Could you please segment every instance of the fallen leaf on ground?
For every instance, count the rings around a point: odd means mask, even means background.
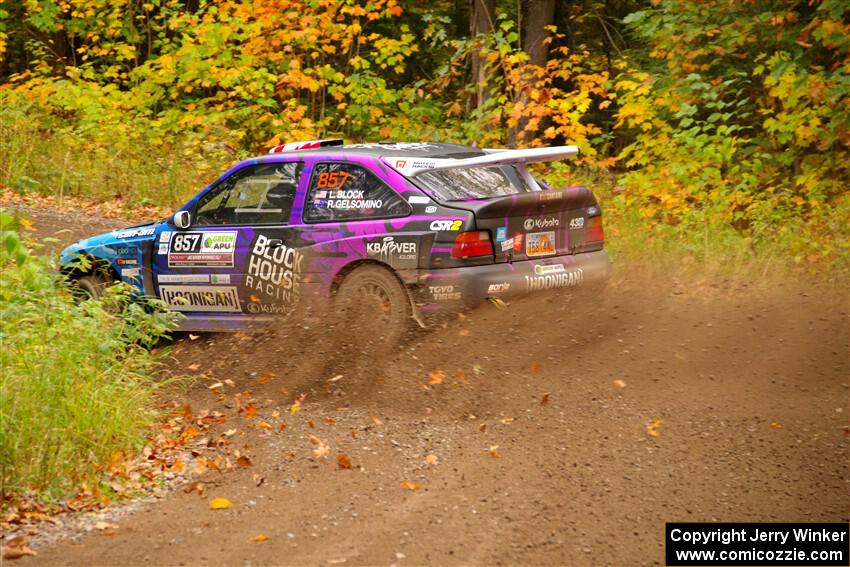
[[[442,384],[446,376],[445,372],[441,370],[436,370],[431,372],[430,371],[430,376],[429,385],[435,385]]]
[[[782,429],[783,427],[783,425],[781,423],[774,421],[770,423],[770,427],[773,429]]]
[[[537,361],[533,361],[530,367],[530,370],[532,374],[536,374],[540,372],[541,368],[541,363]]]
[[[613,381],[613,385],[618,388],[625,388],[626,386],[626,382],[620,379],[618,379]]]
[[[646,430],[648,435],[655,437],[659,437],[659,430],[662,424],[662,420],[658,419],[655,419],[647,425]]]
[[[312,429],[315,429],[315,424],[312,420],[308,420],[308,427]]]
[[[497,458],[500,456],[498,452],[499,445],[494,445],[489,447],[488,452],[491,457]]]
[[[267,383],[272,379],[273,379],[275,375],[271,372],[269,371],[264,373],[255,381],[259,385],[263,385]]]
[[[457,369],[455,373],[455,380],[460,383],[462,384],[466,384],[467,382],[466,376],[464,370],[462,369]]]
[[[420,483],[408,481],[402,481],[400,484],[401,488],[403,488],[409,490],[418,490],[422,488],[424,486]]]
[[[95,529],[99,530],[116,529],[119,527],[118,525],[109,523],[108,522],[100,521],[95,524]]]
[[[313,450],[314,457],[319,458],[326,458],[330,452],[330,448],[319,438],[314,436],[310,436],[309,439],[312,444],[316,446]]]
[[[237,464],[242,467],[247,467],[245,468],[252,466],[253,464],[250,458],[244,455],[240,456],[237,460]]]
[[[208,389],[213,390],[221,388],[223,388],[224,384],[222,382],[218,382],[208,386]]]
[[[487,427],[487,423],[482,423],[479,427],[479,431],[483,433],[484,432],[486,432],[488,425]]]
[[[198,339],[200,337],[199,335],[189,334],[189,339],[193,341]]]
[[[339,468],[344,469],[352,469],[353,467],[351,460],[346,454],[340,453],[337,460]]]
[[[242,412],[248,417],[253,417],[255,416],[257,411],[255,406],[253,404],[249,404],[240,409],[241,413]]]
[[[425,462],[430,465],[437,465],[439,461],[439,460],[437,456],[433,454],[430,454],[425,457]]]
[[[328,382],[335,382],[344,377],[342,376],[344,375],[341,374],[337,375],[328,380]]]
[[[26,545],[22,545],[20,546],[3,546],[0,550],[0,558],[7,560],[11,560],[26,556],[34,556],[38,554]]]
[[[235,382],[231,379],[225,379],[223,383],[230,387],[235,387]]]
[[[237,433],[237,429],[232,429],[228,430],[223,433],[223,436],[228,437],[232,436]]]
[[[263,534],[259,534],[253,538],[253,541],[259,542],[266,541],[270,539],[269,536]]]
[[[217,497],[212,499],[209,503],[209,509],[227,509],[231,507],[232,503],[228,499],[221,497]]]
[[[374,425],[378,426],[382,425],[383,422],[382,421],[378,416],[372,415],[370,417]]]
[[[199,369],[200,368],[200,364],[198,363],[194,363],[187,366],[187,368],[188,370],[195,371]]]
[[[273,426],[268,423],[264,421],[259,421],[261,422],[256,423],[256,427],[262,429],[269,430],[273,429]]]
[[[544,405],[548,403],[550,394],[551,393],[548,392],[544,393],[541,399],[541,405]]]
[[[204,483],[199,481],[195,481],[190,484],[183,489],[184,493],[189,493],[196,492],[202,496],[205,491],[205,487]]]

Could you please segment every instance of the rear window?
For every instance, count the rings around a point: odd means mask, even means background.
[[[500,166],[484,168],[459,168],[424,172],[416,175],[415,179],[417,183],[439,201],[454,201],[472,198],[487,198],[503,196],[526,192],[529,190],[513,166]]]

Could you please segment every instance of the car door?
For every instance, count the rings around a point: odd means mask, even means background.
[[[250,165],[239,169],[200,196],[190,209],[191,224],[188,229],[180,230],[170,227],[157,235],[153,262],[157,295],[173,310],[182,312],[188,317],[241,317],[285,313],[296,301],[295,286],[296,252],[291,244],[287,228],[303,165],[300,160]]]

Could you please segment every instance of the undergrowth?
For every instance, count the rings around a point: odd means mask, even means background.
[[[32,491],[42,500],[60,502],[70,497],[79,486],[97,486],[98,467],[123,452],[140,448],[155,417],[152,395],[162,384],[155,376],[158,360],[148,349],[167,333],[175,318],[154,306],[130,302],[130,291],[120,286],[110,288],[103,302],[77,300],[53,270],[49,259],[33,253],[19,237],[17,220],[0,209],[0,361],[0,489],[3,504]]]

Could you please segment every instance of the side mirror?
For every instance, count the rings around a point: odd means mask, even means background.
[[[174,224],[177,228],[182,229],[186,229],[190,227],[191,223],[191,216],[189,212],[184,210],[181,210],[174,214],[173,219]]]

